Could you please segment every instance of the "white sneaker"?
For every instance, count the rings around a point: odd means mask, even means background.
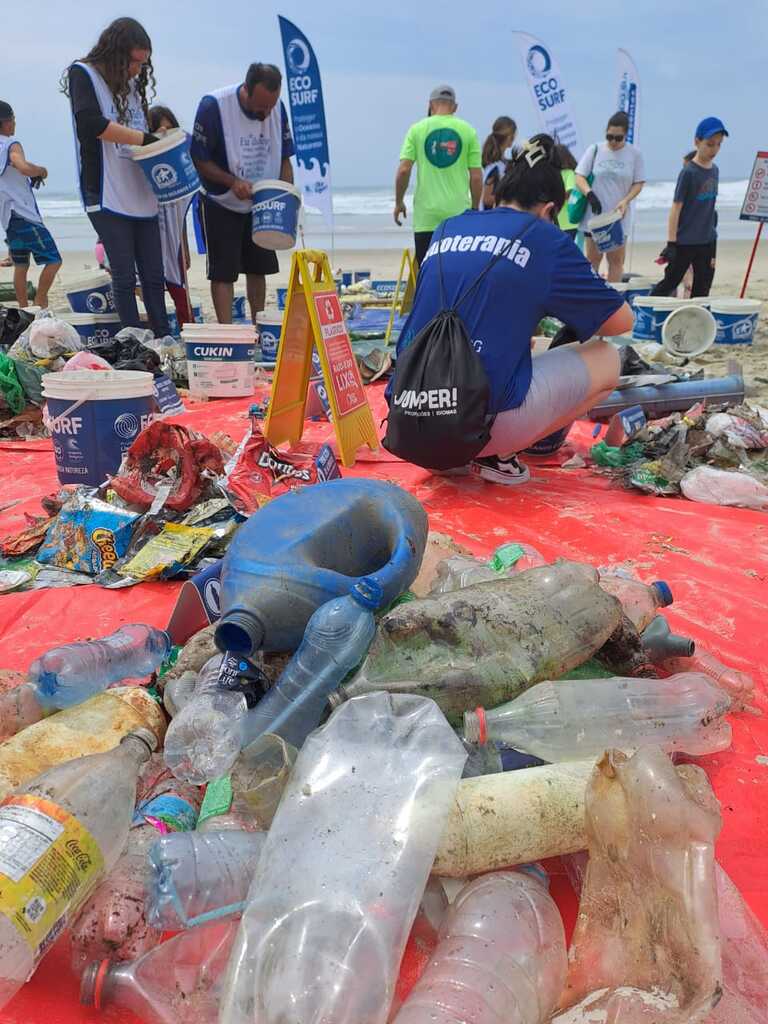
[[[513,455],[505,459],[495,456],[474,459],[471,465],[471,470],[473,474],[486,480],[504,485],[514,485],[526,483],[530,480],[530,472],[527,466],[518,460],[517,456]]]

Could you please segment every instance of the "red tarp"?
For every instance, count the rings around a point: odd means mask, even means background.
[[[645,581],[664,578],[674,591],[675,604],[665,612],[676,632],[689,635],[730,664],[753,674],[764,695],[768,674],[761,651],[768,591],[768,517],[764,513],[696,504],[680,499],[651,498],[616,488],[589,470],[532,466],[532,482],[516,489],[463,478],[442,478],[397,460],[382,449],[376,453],[361,452],[356,468],[342,473],[390,479],[414,493],[428,511],[431,529],[447,533],[480,555],[508,540],[527,541],[551,557],[562,556],[601,565],[626,565]],[[113,592],[90,586],[0,596],[1,666],[25,670],[33,658],[58,643],[107,634],[126,621],[166,626],[179,585],[155,582]],[[718,858],[764,924],[768,926],[768,725],[764,717],[732,715],[733,749],[698,761],[705,767],[722,806],[723,827],[717,848]],[[58,489],[51,442],[0,442],[0,537],[23,529],[25,512],[40,514],[39,498]],[[88,1024],[104,1018],[77,1006],[77,987],[61,948],[54,950],[25,988],[0,1015],[0,1024]],[[211,401],[174,420],[210,435],[220,429],[239,441],[247,426],[248,399]],[[578,424],[569,440],[584,455],[591,441],[591,424]],[[332,440],[331,426],[312,422],[304,435],[314,440]],[[368,389],[377,423],[385,416],[381,385]],[[555,879],[553,888],[569,918],[574,910],[561,879]],[[109,1014],[110,1021],[136,1020],[129,1015]]]

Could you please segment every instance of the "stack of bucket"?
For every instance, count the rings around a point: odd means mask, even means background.
[[[255,365],[257,332],[251,324],[188,324],[183,327],[181,335],[186,351],[190,395],[194,400],[223,397],[240,397],[252,395],[255,387]]]
[[[267,309],[257,315],[257,325],[261,347],[261,359],[263,363],[272,364],[276,363],[281,336],[284,310],[278,309]]]
[[[757,323],[761,303],[755,300],[734,298],[702,297],[687,299],[649,295],[636,297],[634,302],[635,318],[633,338],[637,340],[661,342],[664,323],[673,311],[691,305],[709,308],[716,325],[715,344],[751,344]]]
[[[120,331],[120,321],[115,310],[110,276],[103,271],[84,276],[70,283],[66,295],[73,313],[62,318],[74,326],[86,346],[90,346],[114,337]]]

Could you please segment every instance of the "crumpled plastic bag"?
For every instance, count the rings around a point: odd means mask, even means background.
[[[5,405],[13,415],[19,414],[25,406],[26,402],[22,386],[18,376],[15,361],[0,352],[0,409]]]
[[[83,350],[72,356],[64,365],[62,369],[67,371],[76,370],[112,370],[111,365],[101,357],[89,351]]]
[[[161,361],[159,356],[148,344],[154,337],[151,331],[141,328],[125,327],[113,337],[89,347],[90,352],[104,359],[112,368],[120,370],[134,370],[150,372],[157,376],[161,371]]]
[[[34,357],[40,359],[47,359],[54,358],[68,352],[77,352],[83,348],[82,340],[76,329],[70,324],[51,316],[41,315],[30,325],[27,333],[29,350]]]
[[[723,995],[714,845],[721,823],[719,806],[703,770],[688,764],[675,769],[669,757],[656,747],[646,747],[629,757],[618,751],[607,751],[595,768],[586,791],[586,826],[589,860],[569,958],[569,977],[561,999],[561,1008],[572,1008],[556,1019],[556,1024],[584,1024],[592,1020],[612,1024],[687,1024],[704,1021]]]
[[[6,307],[0,306],[0,346],[9,347],[15,342],[20,335],[26,331],[34,319],[32,314],[14,307]]]

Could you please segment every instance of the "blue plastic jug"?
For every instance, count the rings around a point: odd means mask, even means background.
[[[409,587],[419,572],[428,530],[426,511],[412,495],[392,483],[362,478],[346,478],[316,484],[282,495],[257,512],[239,529],[223,561],[221,576],[221,616],[214,636],[219,649],[249,655],[259,648],[269,652],[294,651],[301,641],[309,618],[321,604],[347,593],[366,576],[381,588],[381,606],[386,606]]]

